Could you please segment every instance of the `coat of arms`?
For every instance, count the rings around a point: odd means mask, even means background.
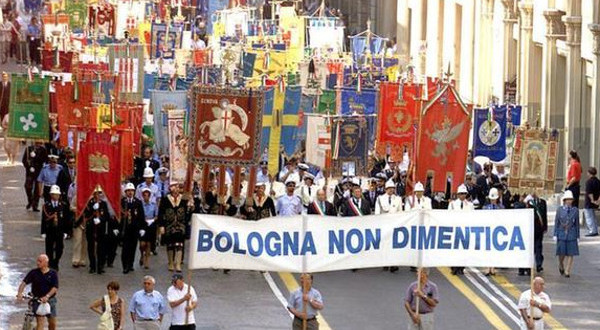
[[[89,171],[99,173],[105,173],[109,172],[110,167],[109,166],[109,160],[108,156],[99,152],[95,152],[94,154],[90,154],[88,159],[89,161]]]
[[[432,152],[433,157],[440,159],[440,164],[444,166],[447,162],[449,152],[460,147],[455,140],[456,140],[462,131],[465,125],[465,120],[453,126],[449,118],[446,117],[440,125],[435,124],[433,127],[434,129],[433,133],[429,130],[425,132],[430,139],[436,142],[436,146]]]
[[[217,107],[212,107],[213,120],[205,122],[200,125],[199,132],[203,135],[208,128],[208,139],[202,139],[198,141],[198,148],[202,154],[214,156],[222,156],[227,157],[235,155],[243,155],[244,151],[249,148],[249,144],[250,136],[244,133],[248,125],[248,117],[243,108],[234,103],[230,103],[228,99],[222,99]],[[237,147],[225,147],[223,148],[218,144],[229,140],[234,142]],[[239,119],[240,126],[237,124],[235,118],[236,114]]]

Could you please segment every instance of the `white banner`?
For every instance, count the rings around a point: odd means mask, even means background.
[[[222,216],[193,214],[188,264],[190,269],[213,268],[297,272],[316,272],[389,266],[418,266],[425,267],[454,266],[528,268],[533,265],[534,218],[532,209],[515,210],[478,210],[474,211],[420,210],[396,214],[347,218],[311,216],[275,217],[253,222]]]
[[[307,116],[307,124],[306,147],[306,162],[318,166],[322,168],[326,167],[326,163],[327,155],[331,148],[331,133],[324,117],[314,116]]]

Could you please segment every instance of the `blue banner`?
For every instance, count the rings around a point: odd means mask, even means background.
[[[364,118],[348,117],[335,122],[332,130],[333,152],[334,163],[332,167],[335,173],[341,175],[341,173],[335,172],[344,169],[348,161],[352,164],[354,175],[364,175],[367,173],[366,168],[367,164],[368,144],[368,126]]]
[[[265,90],[264,97],[263,116],[272,116],[273,111],[274,99],[274,88],[269,88]],[[262,160],[268,161],[268,150],[270,138],[270,133],[271,129],[270,125],[264,125],[263,123],[263,128],[261,146],[261,153],[265,159]]]
[[[376,114],[376,109],[377,93],[375,89],[363,89],[359,94],[355,88],[343,88],[341,97],[342,101],[341,110],[342,115],[350,115],[354,113],[358,114],[371,115]],[[376,118],[372,116],[367,117],[368,135],[369,148],[373,148],[375,140],[375,128]]]
[[[523,106],[517,105],[512,105],[508,107],[510,111],[509,115],[510,117],[510,122],[511,122],[513,126],[519,126],[521,125],[522,107]]]
[[[506,156],[506,144],[507,110],[506,106],[494,107],[491,114],[489,109],[474,109],[474,115],[475,121],[474,126],[475,128],[473,132],[474,136],[474,156],[484,156],[493,161],[502,161]]]
[[[155,150],[160,154],[169,153],[167,130],[167,117],[165,111],[162,110],[169,107],[176,109],[188,109],[187,100],[187,91],[183,90],[182,91],[152,90],[150,90],[151,98],[151,105],[153,113],[154,123],[154,132]]]
[[[229,0],[209,0],[208,6],[207,17],[207,33],[208,35],[212,35],[213,31],[212,30],[212,25],[216,22],[217,18],[216,15],[214,15],[216,11],[226,9],[229,3]]]
[[[301,86],[287,86],[285,94],[285,98],[283,112],[283,122],[281,136],[281,145],[283,145],[286,154],[291,155],[295,152],[301,140],[298,134],[299,132],[300,110],[302,94],[302,90]]]

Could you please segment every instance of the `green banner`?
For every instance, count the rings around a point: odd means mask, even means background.
[[[11,89],[9,113],[9,124],[7,136],[11,138],[42,140],[48,141],[49,137],[49,117],[48,113],[49,105],[49,78],[41,78],[37,76],[30,83],[27,78],[13,73],[11,83]]]
[[[88,10],[87,1],[83,0],[68,0],[65,4],[65,13],[69,15],[70,21],[70,28],[74,31],[84,31],[87,15]]]
[[[336,114],[336,90],[322,90],[322,94],[319,97],[318,107],[316,112],[322,114]]]

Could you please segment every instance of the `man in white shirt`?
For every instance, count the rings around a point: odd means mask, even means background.
[[[196,328],[195,324],[194,311],[197,305],[197,296],[194,288],[184,283],[182,274],[174,274],[172,278],[172,286],[169,287],[167,293],[167,299],[172,311],[171,323],[170,330],[192,330]]]
[[[410,195],[406,197],[404,207],[406,211],[417,209],[431,210],[432,206],[431,199],[428,197],[424,196],[424,185],[420,182],[416,182],[414,190],[414,195]]]
[[[289,179],[286,182],[286,195],[282,196],[277,200],[276,207],[278,215],[283,216],[289,216],[300,215],[303,210],[302,202],[298,196],[294,194],[296,185],[295,180],[287,178]]]
[[[296,188],[296,193],[300,198],[304,207],[307,208],[309,204],[313,202],[316,198],[318,187],[314,185],[313,180],[314,182],[314,176],[307,172],[304,176],[304,184],[300,185],[300,187]]]
[[[395,194],[396,186],[394,182],[391,179],[386,182],[385,187],[385,194],[378,196],[375,205],[375,215],[393,213],[398,213],[402,211],[402,199]]]
[[[551,313],[551,301],[548,295],[543,291],[545,283],[543,277],[536,277],[533,282],[533,296],[531,290],[524,291],[521,295],[518,303],[518,307],[522,320],[520,328],[524,330],[544,330],[544,323],[543,319],[544,313]]]
[[[458,211],[465,210],[474,210],[474,205],[466,199],[467,195],[468,195],[468,191],[465,185],[461,184],[458,188],[456,193],[457,197],[456,199],[450,202],[448,206],[448,210],[454,210]],[[464,267],[451,267],[451,271],[453,275],[459,275],[464,274]]]

